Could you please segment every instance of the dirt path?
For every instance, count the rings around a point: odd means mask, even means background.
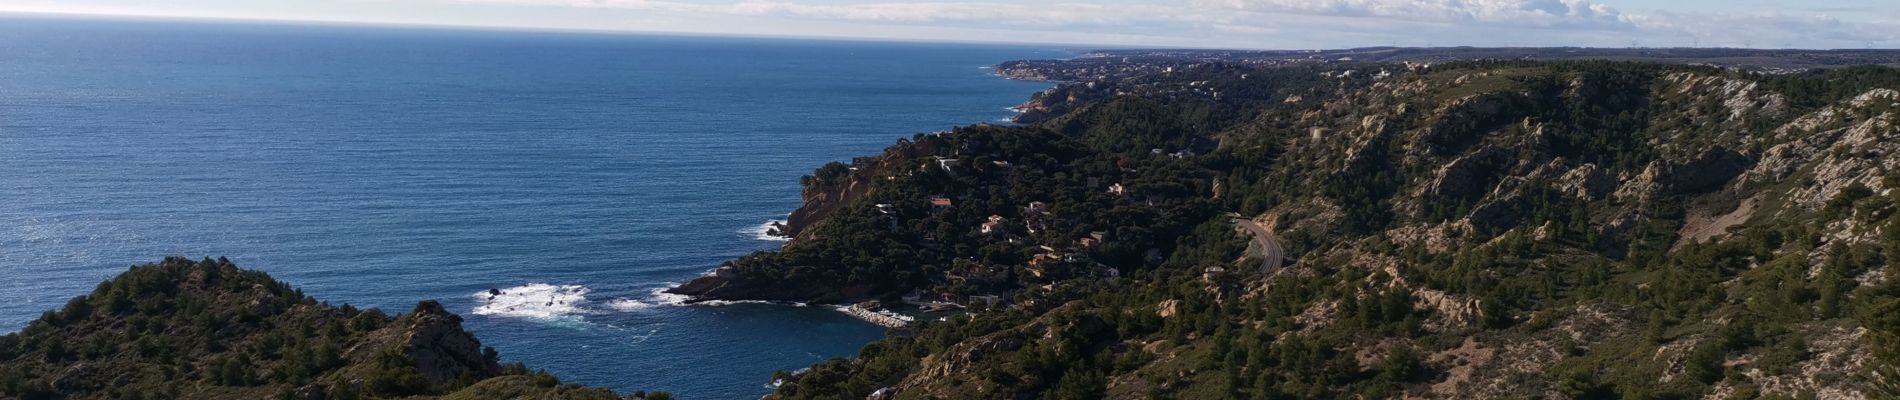
[[[1677,250],[1686,245],[1703,242],[1725,235],[1729,229],[1748,221],[1752,216],[1755,210],[1756,198],[1752,197],[1741,202],[1736,209],[1726,214],[1718,216],[1698,215],[1691,214],[1686,220],[1684,226],[1678,231],[1679,239],[1672,247],[1671,251]]]
[[[1270,272],[1280,267],[1284,259],[1283,249],[1274,233],[1251,219],[1234,217],[1233,221],[1236,226],[1247,231],[1253,236],[1254,246],[1260,249],[1263,267],[1261,272]]]

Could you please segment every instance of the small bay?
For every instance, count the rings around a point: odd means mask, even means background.
[[[1010,46],[170,21],[106,20],[0,16],[0,210],[0,332],[9,332],[128,267],[173,255],[229,258],[242,267],[264,270],[322,300],[403,312],[420,300],[440,299],[505,360],[545,368],[571,382],[621,389],[665,389],[689,399],[755,398],[767,392],[771,372],[851,354],[884,331],[821,305],[678,305],[656,290],[708,271],[724,260],[781,244],[759,237],[760,226],[799,205],[799,177],[826,162],[873,154],[901,137],[1008,117],[1007,108],[1049,85],[994,78],[984,66],[1011,59],[1068,57],[1057,49]]]

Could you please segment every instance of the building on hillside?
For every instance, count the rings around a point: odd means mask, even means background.
[[[1214,266],[1216,267],[1207,267],[1204,271],[1202,278],[1204,281],[1213,282],[1225,277],[1227,270],[1222,267]]]
[[[993,215],[988,218],[988,220],[980,226],[979,230],[982,234],[991,235],[1001,234],[1004,230],[1004,224],[1006,220],[1001,215]]]
[[[952,280],[962,280],[966,282],[974,282],[987,284],[1004,282],[1008,275],[1008,268],[1003,266],[972,263],[966,263],[950,270],[947,274]]]
[[[938,157],[936,160],[937,164],[944,172],[955,173],[955,168],[960,159],[954,158],[950,158]]]
[[[1046,227],[1045,218],[1048,214],[1049,208],[1048,203],[1037,201],[1030,203],[1024,207],[1023,212],[1024,224],[1029,233],[1033,235],[1042,232]]]
[[[942,197],[938,197],[930,199],[930,212],[934,215],[939,215],[947,212],[954,207],[954,203],[951,199]]]
[[[1002,297],[995,295],[973,295],[968,297],[967,301],[971,307],[980,307],[991,308],[999,306],[1003,303]]]
[[[1040,201],[1030,202],[1025,208],[1024,211],[1025,216],[1034,216],[1039,217],[1047,214],[1049,209],[1048,204]]]

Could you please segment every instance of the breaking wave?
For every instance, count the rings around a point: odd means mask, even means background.
[[[652,289],[650,293],[650,302],[654,304],[677,306],[691,305],[696,306],[721,306],[741,304],[774,304],[773,302],[761,300],[710,300],[697,302],[689,304],[686,302],[692,298],[690,296],[668,293],[665,290],[677,285],[669,283],[668,285]]]
[[[645,310],[656,306],[652,303],[637,300],[624,298],[617,298],[606,303],[607,307],[617,311],[626,312],[631,312]]]
[[[694,303],[694,305],[711,306],[722,306],[742,304],[776,304],[770,301],[760,300],[708,300],[703,302]]]
[[[664,306],[686,306],[690,296],[668,293],[667,289],[676,285],[672,283],[650,289],[647,296],[618,297],[602,302],[595,302],[587,298],[592,290],[581,285],[558,285],[542,283],[532,283],[503,289],[492,289],[473,294],[479,305],[471,312],[476,315],[529,319],[547,321],[580,321],[584,316],[620,312],[641,312]],[[689,304],[697,306],[722,306],[742,304],[774,304],[773,302],[757,300],[710,300]],[[791,303],[790,306],[803,307],[805,303]]]
[[[589,312],[585,307],[588,289],[579,285],[554,285],[542,283],[532,283],[526,285],[503,289],[492,289],[474,294],[480,305],[473,310],[474,314],[478,315],[550,320],[576,318]]]
[[[769,220],[759,225],[742,230],[742,233],[749,235],[756,240],[767,241],[789,241],[789,237],[774,235],[771,233],[772,229],[781,226],[788,221],[783,220]]]
[[[652,289],[650,292],[650,298],[653,303],[657,304],[677,306],[684,305],[686,301],[690,299],[689,296],[667,293],[666,290],[676,285],[675,283],[668,283],[667,285]]]

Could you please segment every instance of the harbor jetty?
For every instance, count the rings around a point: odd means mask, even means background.
[[[839,310],[847,314],[872,323],[889,328],[900,328],[908,326],[915,318],[897,313],[884,309],[878,301],[868,301],[847,306],[840,306]]]

